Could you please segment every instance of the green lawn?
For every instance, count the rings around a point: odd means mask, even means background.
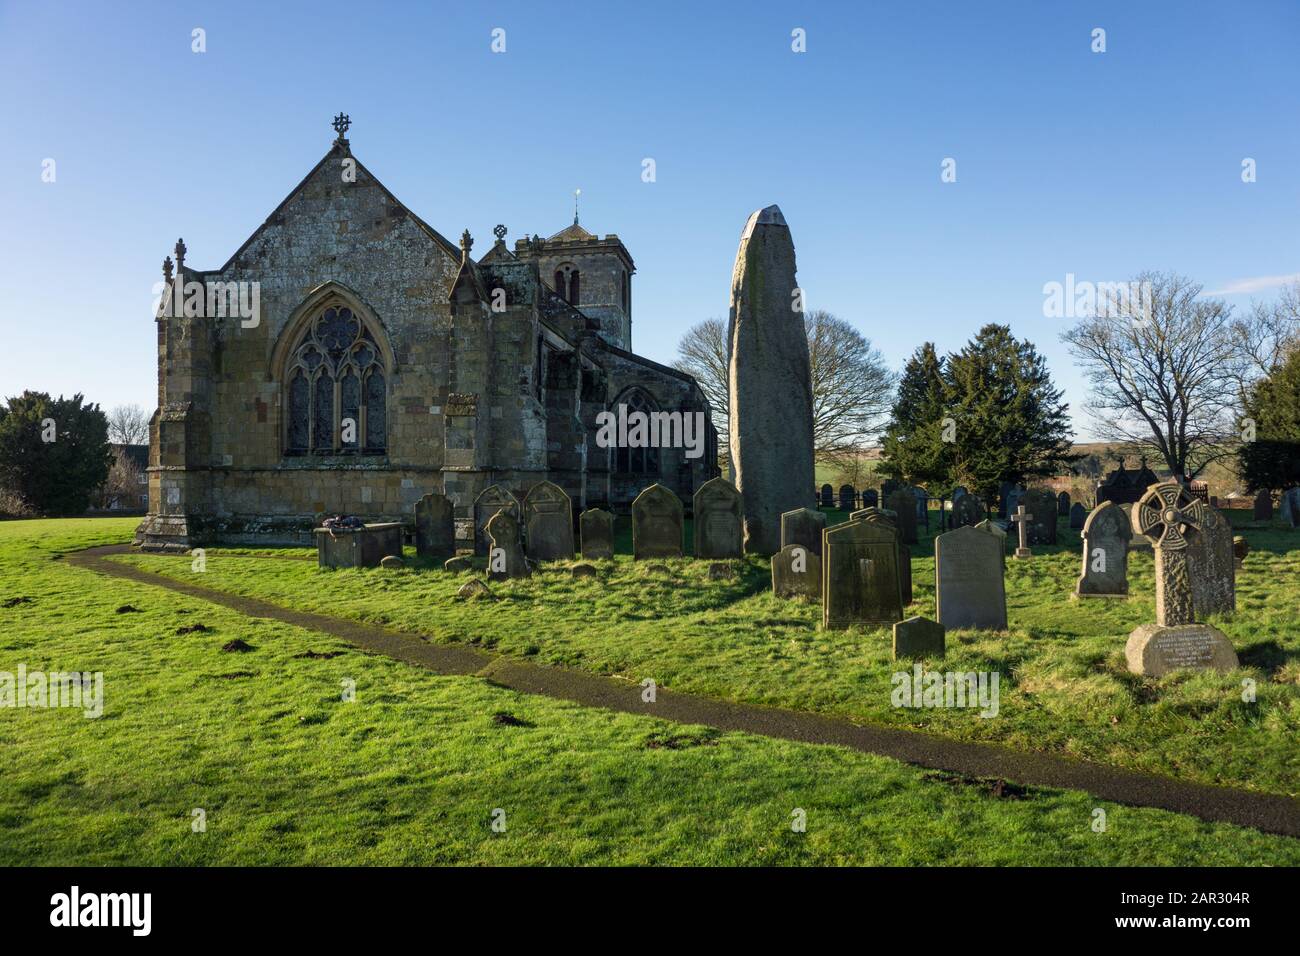
[[[1156,681],[1129,674],[1122,654],[1129,631],[1154,617],[1152,556],[1147,551],[1130,554],[1130,601],[1068,599],[1080,567],[1078,535],[1062,525],[1059,544],[1029,561],[1006,560],[1010,632],[951,632],[943,670],[1000,672],[1001,707],[997,718],[985,719],[968,710],[911,710],[892,707],[891,635],[886,628],[822,632],[817,606],[772,598],[768,564],[757,559],[738,562],[734,581],[709,581],[706,562],[689,560],[636,563],[622,555],[597,578],[573,580],[559,563],[526,580],[492,585],[498,600],[488,605],[458,601],[453,595],[465,578],[434,569],[321,571],[312,562],[208,552],[207,569],[197,583],[283,604],[418,632],[437,641],[481,645],[505,654],[576,667],[721,698],[818,711],[868,722],[910,727],[961,739],[990,741],[1184,778],[1294,795],[1300,794],[1300,609],[1297,605],[1300,535],[1280,528],[1245,530],[1254,549],[1239,574],[1237,615],[1215,621],[1236,644],[1244,668],[1236,673],[1181,672]],[[914,613],[934,617],[933,538],[925,534],[913,549]],[[137,554],[120,559],[176,577],[192,577],[189,560]],[[1241,700],[1245,677],[1256,681],[1256,701]]]
[[[380,863],[1031,864],[1300,864],[1300,842],[1158,811],[1099,804],[1082,793],[1032,790],[1018,800],[868,754],[677,725],[517,694],[472,677],[445,677],[354,650],[317,633],[242,615],[183,595],[103,577],[60,561],[60,551],[126,539],[135,520],[0,522],[0,671],[41,668],[104,671],[106,708],[98,720],[70,710],[0,709],[0,864],[376,864]],[[444,573],[319,572],[309,563],[230,557],[211,551],[205,584],[256,591],[308,605],[398,621],[406,604],[427,632],[512,650],[528,620],[536,633],[518,651],[600,668],[621,644],[630,664],[671,612],[687,623],[677,654],[654,641],[655,653],[675,659],[696,647],[701,679],[725,687],[737,674],[754,674],[752,685],[731,688],[740,696],[769,697],[782,680],[808,682],[806,663],[852,662],[847,646],[873,637],[822,636],[803,625],[809,609],[775,605],[756,593],[753,570],[737,584],[685,587],[696,566],[659,563],[667,571],[622,567],[612,582],[577,586],[560,573],[496,590],[509,598],[471,611],[444,598],[455,582]],[[747,616],[747,628],[730,621],[712,643],[695,635],[697,618]],[[189,562],[143,558],[170,573],[189,573]],[[794,809],[807,811],[807,832],[791,832]],[[1107,832],[1092,832],[1093,809],[1107,812]],[[206,833],[190,827],[195,808],[206,810]],[[245,654],[220,650],[235,637],[252,646]],[[340,699],[344,680],[356,681],[356,702]],[[492,832],[495,808],[505,810],[506,833]],[[558,639],[564,620],[579,628],[568,643]],[[682,684],[691,668],[683,662],[667,683]],[[828,687],[815,703],[830,707],[838,692]],[[604,634],[582,653],[576,637]],[[1262,718],[1255,732],[1261,742],[1272,736]],[[853,679],[869,686],[870,667]]]

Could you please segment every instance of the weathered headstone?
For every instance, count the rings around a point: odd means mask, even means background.
[[[897,567],[901,602],[904,607],[911,605],[913,598],[913,589],[910,548],[903,542],[897,528],[896,516],[885,510],[874,508],[868,508],[854,513],[851,517],[851,521],[863,521],[884,526],[895,536],[898,553]]]
[[[835,503],[835,496],[833,486],[829,484],[822,484],[820,491],[820,507],[833,508]]]
[[[658,483],[644,489],[632,503],[633,549],[634,561],[649,558],[681,557],[683,552],[683,507],[679,498],[671,490]]]
[[[1074,592],[1079,598],[1106,597],[1124,597],[1128,596],[1127,562],[1128,546],[1133,533],[1128,517],[1115,502],[1106,501],[1093,510],[1086,519],[1082,531],[1082,570]]]
[[[1066,517],[1070,515],[1071,511],[1071,498],[1068,492],[1062,491],[1057,496],[1057,513],[1059,517]]]
[[[1195,618],[1201,620],[1214,613],[1227,613],[1235,610],[1235,566],[1232,529],[1225,515],[1212,506],[1205,506],[1201,534],[1193,537],[1188,549],[1188,562]]]
[[[429,493],[422,496],[414,505],[417,556],[444,560],[455,554],[455,537],[454,508],[450,499],[441,494]]]
[[[886,506],[897,514],[896,524],[904,544],[917,544],[917,526],[915,502],[915,497],[909,489],[899,489],[889,496],[886,502]]]
[[[893,625],[893,659],[910,658],[932,658],[943,657],[945,653],[945,629],[943,625],[920,616],[914,616]]]
[[[524,513],[526,525],[526,553],[532,561],[572,560],[574,553],[574,541],[571,500],[565,491],[550,481],[541,481],[530,489],[524,501]]]
[[[475,500],[473,507],[474,534],[474,552],[478,557],[487,555],[489,546],[486,531],[486,525],[489,519],[499,511],[504,509],[518,522],[521,517],[521,507],[517,497],[501,484],[493,484],[482,491]]]
[[[1132,519],[1134,530],[1152,540],[1155,556],[1156,594],[1156,623],[1138,626],[1130,635],[1125,650],[1128,670],[1145,676],[1160,677],[1172,670],[1185,667],[1229,670],[1239,666],[1237,655],[1226,635],[1209,625],[1195,622],[1193,584],[1188,555],[1189,547],[1202,532],[1207,506],[1173,480],[1152,485],[1133,508]]]
[[[1242,536],[1233,536],[1233,551],[1235,564],[1235,568],[1239,570],[1243,567],[1244,561],[1249,552],[1249,542]]]
[[[743,496],[745,552],[771,555],[780,549],[780,516],[784,511],[815,504],[809,489],[815,488],[811,370],[803,313],[791,308],[797,294],[795,251],[789,229],[779,208],[773,205],[752,213],[742,233],[733,271],[728,333],[729,353],[729,409],[730,447],[736,484]]]
[[[1073,530],[1078,530],[1083,528],[1087,518],[1088,512],[1081,503],[1076,503],[1069,509],[1069,527]]]
[[[1272,519],[1274,511],[1271,491],[1267,489],[1260,490],[1254,499],[1253,508],[1253,519],[1259,521],[1267,521]]]
[[[743,551],[743,521],[742,498],[735,486],[722,477],[716,477],[705,482],[693,495],[694,554],[699,558],[741,558]]]
[[[783,549],[791,545],[801,545],[820,557],[822,531],[827,527],[826,514],[812,509],[797,509],[784,513],[781,517],[781,541]]]
[[[916,499],[916,519],[918,527],[923,525],[928,532],[929,524],[929,494],[927,490],[919,487],[911,490]]]
[[[841,486],[839,490],[839,509],[843,511],[853,511],[855,507],[855,493],[852,486],[847,484]]]
[[[1029,524],[1028,535],[1030,544],[1053,545],[1057,544],[1057,505],[1056,496],[1048,489],[1031,489],[1025,493],[1023,501],[1027,511],[1032,516]]]
[[[487,578],[491,580],[528,577],[530,572],[520,541],[520,532],[518,520],[506,509],[502,509],[489,519],[485,528],[489,541]]]
[[[953,503],[951,516],[953,528],[973,526],[986,519],[986,509],[983,502],[978,495],[967,493],[955,499]]]
[[[1018,536],[1018,546],[1015,552],[1016,559],[1027,559],[1032,557],[1033,553],[1028,546],[1028,527],[1033,517],[1028,513],[1026,508],[1023,504],[1018,506],[1009,520],[1017,526]]]
[[[860,625],[877,625],[890,624],[903,619],[898,568],[898,543],[896,531],[887,524],[868,520],[845,522],[826,530],[823,537],[823,627],[829,629]]]
[[[879,497],[876,489],[864,489],[861,498],[863,508],[872,508],[879,507]]]
[[[973,629],[1006,630],[1007,622],[1002,539],[985,531],[972,527],[963,527],[937,536],[935,540],[936,614],[938,621],[948,629]]]
[[[1300,488],[1291,488],[1282,492],[1280,508],[1281,516],[1287,523],[1289,527],[1294,528],[1300,525]]]
[[[1023,503],[1023,499],[1026,492],[1024,488],[1018,485],[1009,485],[1003,500],[1003,507],[1000,511],[1000,516],[1008,519],[1017,512],[1018,507]]]
[[[1005,567],[1006,546],[1007,534],[1006,530],[991,519],[986,519],[973,526],[978,530],[980,530],[995,536],[998,541],[999,553],[1003,566]]]
[[[589,560],[600,559],[612,559],[614,555],[614,516],[609,512],[599,509],[586,509],[579,517],[581,551],[582,557]]]
[[[820,599],[822,590],[820,557],[803,544],[786,544],[771,560],[771,569],[773,592],[777,597],[788,598],[804,597],[814,600]]]

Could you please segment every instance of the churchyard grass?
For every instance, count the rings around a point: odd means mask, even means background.
[[[126,540],[136,519],[0,522],[0,602],[29,598],[0,610],[0,671],[38,668],[104,672],[104,713],[96,720],[70,710],[0,709],[0,865],[467,864],[793,864],[1300,865],[1300,841],[1158,811],[1100,803],[1081,793],[1039,789],[994,796],[989,787],[839,748],[804,745],[617,714],[509,691],[474,677],[446,677],[352,649],[326,635],[243,615],[188,596],[95,574],[59,559],[63,551]],[[303,582],[333,612],[341,591],[355,594],[368,618],[389,617],[424,579],[447,585],[447,575],[321,572],[302,562],[214,555],[205,584],[247,587],[263,578],[270,591]],[[651,567],[619,570],[646,602],[683,601],[692,614],[716,614],[757,601],[749,628],[786,627],[804,615],[768,607],[754,593],[750,571],[737,584],[685,589]],[[486,613],[536,611],[554,597],[593,602],[592,619],[615,613],[617,601],[568,586],[566,576],[542,575],[542,591],[521,590]],[[729,622],[712,644],[691,640],[717,684],[737,673],[735,655],[752,652]],[[783,640],[764,660],[793,676],[806,653]],[[485,644],[491,627],[460,616],[456,636]],[[541,628],[534,657],[559,648],[548,624]],[[641,611],[608,620],[611,630],[635,625]],[[694,577],[688,564],[661,562],[674,577]],[[789,826],[796,807],[808,812],[806,833]],[[1108,814],[1105,834],[1091,829],[1097,805]],[[506,810],[506,832],[491,831],[495,808]],[[149,558],[169,574],[190,562]],[[344,680],[356,681],[356,703],[341,700]],[[237,637],[253,648],[226,654],[221,647]],[[498,648],[529,647],[502,630]],[[564,651],[569,663],[592,662],[574,646]],[[446,617],[436,599],[425,625]],[[195,809],[204,810],[206,829],[194,832]]]
[[[1181,672],[1156,680],[1128,673],[1123,655],[1128,633],[1154,616],[1152,555],[1138,550],[1130,554],[1130,600],[1070,600],[1080,566],[1079,535],[1061,518],[1057,546],[1035,546],[1032,560],[1006,559],[1009,632],[954,631],[948,635],[948,656],[934,669],[1000,673],[1001,702],[997,717],[985,720],[969,709],[896,709],[891,702],[891,675],[911,665],[893,663],[889,628],[822,631],[818,606],[773,598],[767,560],[739,560],[735,580],[709,580],[706,562],[688,559],[633,562],[623,553],[597,578],[572,580],[560,562],[529,579],[493,585],[497,600],[489,604],[456,601],[455,588],[470,575],[453,576],[432,569],[319,571],[312,563],[208,553],[207,572],[193,577],[188,561],[142,554],[119,559],[198,583],[283,604],[418,632],[436,641],[466,643],[548,664],[565,665],[716,697],[815,711],[966,740],[982,740],[1188,779],[1293,795],[1300,794],[1300,609],[1296,601],[1300,554],[1293,533],[1279,527],[1243,529],[1253,548],[1238,576],[1238,613],[1210,619],[1237,645],[1243,669],[1235,673]],[[912,549],[915,602],[905,613],[934,617],[933,541],[938,513],[931,512],[930,529]],[[1255,703],[1242,701],[1244,678],[1255,681]]]

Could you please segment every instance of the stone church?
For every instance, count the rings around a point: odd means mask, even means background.
[[[454,502],[458,538],[465,547],[472,541],[475,498],[495,484],[521,497],[538,481],[551,480],[570,494],[575,512],[597,506],[623,512],[641,489],[659,481],[689,504],[693,491],[716,473],[716,431],[708,424],[704,454],[691,458],[682,448],[600,447],[596,415],[624,404],[632,410],[710,412],[694,378],[631,352],[633,259],[616,234],[597,237],[575,222],[548,238],[524,237],[508,247],[505,226],[495,227],[496,242],[476,261],[467,230],[456,247],[399,201],[351,153],[347,118],[339,115],[332,148],[221,268],[202,272],[186,263],[183,241],[164,263],[163,292],[157,314],[158,404],[151,426],[148,514],[136,534],[145,549],[179,550],[209,543],[310,543],[310,530],[324,514],[352,514],[368,521],[411,521],[413,504],[426,492],[443,492]]]

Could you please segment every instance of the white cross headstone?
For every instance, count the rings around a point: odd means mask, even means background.
[[[1032,515],[1028,514],[1024,505],[1020,505],[1010,520],[1018,525],[1019,544],[1015,552],[1015,556],[1018,560],[1032,557],[1032,551],[1028,548],[1027,531],[1027,524],[1032,519]]]

